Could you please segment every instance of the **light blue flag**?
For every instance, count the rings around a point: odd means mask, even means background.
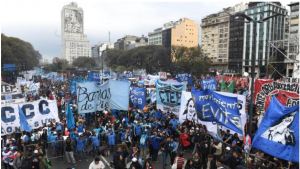
[[[66,113],[67,127],[68,129],[72,129],[75,128],[75,122],[74,118],[73,113],[70,107],[70,105],[68,102],[66,109]]]
[[[295,162],[299,162],[299,105],[291,107],[285,107],[277,100],[275,96],[273,96],[270,104],[259,127],[259,128],[254,137],[252,146],[262,151],[275,157],[289,161]]]
[[[130,82],[128,81],[113,80],[109,80],[109,89],[110,87],[111,96],[110,105],[111,109],[122,110],[128,110],[129,104]]]
[[[18,106],[19,112],[20,126],[21,131],[31,132],[32,130],[31,126],[29,125],[25,116],[22,109],[21,110],[20,106]]]

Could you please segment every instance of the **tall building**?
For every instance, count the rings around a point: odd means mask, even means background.
[[[167,48],[169,48],[173,46],[194,47],[198,46],[198,26],[196,22],[187,18],[182,18],[177,21],[172,21],[164,24],[163,27],[155,29],[153,32],[148,33],[149,42],[149,45],[161,45]]]
[[[126,36],[117,40],[118,41],[114,43],[114,47],[115,49],[124,50],[128,50],[132,49],[136,47],[144,46],[148,45],[148,38],[144,37],[145,36],[139,37],[130,35],[126,35]]]
[[[235,20],[235,16],[230,16],[229,38],[228,65],[228,72],[237,73],[242,73],[243,55],[243,49],[244,31],[244,23],[242,22],[238,22]]]
[[[245,10],[248,4],[241,3],[231,7],[226,8],[219,12],[209,15],[202,19],[201,27],[202,33],[201,41],[203,52],[212,60],[214,68],[220,70],[225,71],[232,70],[236,71],[240,67],[242,67],[242,57],[241,49],[237,49],[237,47],[242,47],[242,40],[241,36],[243,36],[243,25],[240,23],[235,23],[230,15],[231,14]]]
[[[92,47],[92,57],[96,59],[95,60],[98,66],[102,65],[102,61],[104,64],[104,58],[105,54],[104,54],[107,49],[112,49],[114,48],[114,44],[113,44],[109,42],[104,42],[106,43],[101,43],[97,44]],[[105,64],[104,65],[105,67]]]
[[[75,2],[71,2],[70,4],[64,6],[61,13],[61,17],[62,45],[62,57],[68,61],[70,63],[72,63],[74,59],[78,58],[79,57],[90,57],[91,55],[91,48],[88,40],[86,35],[84,33],[84,17],[82,8],[78,7],[78,6]]]
[[[298,79],[300,75],[299,68],[300,68],[299,61],[300,57],[299,56],[299,39],[300,35],[299,28],[299,2],[293,2],[289,4],[290,8],[289,25],[288,52],[288,58],[290,58],[286,60],[287,66],[287,76],[292,77],[298,77]]]
[[[245,23],[244,28],[243,58],[243,72],[251,72],[251,60],[253,55],[255,58],[255,73],[258,75],[263,75],[266,73],[269,60],[269,56],[271,55],[271,50],[269,42],[283,40],[284,38],[284,34],[285,16],[280,15],[266,21],[262,23],[253,24],[253,22],[249,23]],[[278,2],[271,3],[267,2],[256,2],[254,3],[249,3],[248,7],[249,8],[245,10],[245,14],[249,16],[255,20],[259,20],[273,15],[280,14],[287,15],[287,10]],[[255,33],[257,35],[254,37]]]

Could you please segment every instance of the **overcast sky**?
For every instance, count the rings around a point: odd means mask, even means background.
[[[84,10],[84,32],[90,41],[91,46],[97,44],[95,43],[108,41],[108,32],[111,31],[111,42],[115,42],[119,38],[125,35],[136,35],[138,36],[145,35],[169,21],[175,21],[182,17],[186,17],[194,20],[200,25],[201,19],[207,15],[217,12],[227,7],[246,1],[236,0],[160,0],[76,0],[75,2]],[[1,22],[2,32],[8,36],[12,36],[20,38],[31,43],[44,57],[50,61],[53,57],[60,56],[61,50],[61,10],[64,5],[69,4],[72,0],[1,0]],[[288,3],[282,1],[285,6]]]

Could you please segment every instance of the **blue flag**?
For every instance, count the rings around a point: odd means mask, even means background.
[[[89,72],[88,75],[87,79],[90,81],[100,81],[101,80],[100,75],[99,73],[95,72]]]
[[[182,82],[187,82],[187,85],[191,85],[192,87],[193,83],[193,80],[192,75],[187,73],[182,73],[184,74],[177,74],[175,78],[176,78],[177,81]]]
[[[135,108],[142,109],[143,109],[146,103],[146,92],[145,88],[134,87],[131,91],[130,94],[130,100]]]
[[[253,142],[253,147],[263,151],[266,153],[281,159],[294,162],[299,162],[299,105],[291,107],[285,107],[273,96],[270,104],[266,112],[258,130],[255,135]]]
[[[71,111],[70,105],[71,104],[67,103],[66,112],[66,117],[67,127],[68,129],[72,129],[75,128],[75,122],[72,110]]]
[[[210,79],[205,79],[201,81],[201,87],[203,90],[210,89],[208,90],[213,90],[215,91],[217,87],[217,83],[215,78],[208,78]]]
[[[20,106],[18,106],[19,111],[20,125],[21,131],[31,132],[32,130],[31,126],[29,125],[25,116],[22,109],[21,110]]]
[[[241,115],[239,111],[238,105],[238,101],[237,97],[231,97],[222,95],[210,90],[192,90],[192,95],[195,102],[195,106],[198,116],[199,119],[203,121],[214,122],[215,122],[224,126],[238,133],[243,134],[241,123],[241,119],[240,117]]]

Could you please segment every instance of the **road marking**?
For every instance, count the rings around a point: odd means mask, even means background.
[[[106,158],[101,155],[100,157],[109,168],[112,169],[112,167],[111,167],[109,162],[105,159]]]

